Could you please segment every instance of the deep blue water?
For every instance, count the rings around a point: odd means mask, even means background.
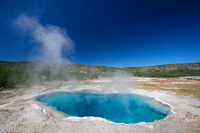
[[[170,112],[170,107],[159,102],[152,98],[134,94],[110,94],[96,93],[74,92],[55,92],[48,94],[44,95],[37,98],[38,101],[46,103],[50,106],[57,110],[58,110],[70,116],[75,116],[79,117],[90,116],[101,117],[108,120],[118,123],[123,123],[130,124],[128,123],[149,122],[153,122],[153,121],[162,119],[167,116]]]

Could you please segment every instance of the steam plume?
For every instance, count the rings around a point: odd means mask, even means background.
[[[14,24],[25,33],[31,36],[36,43],[37,45],[36,50],[37,54],[30,58],[32,62],[33,61],[47,62],[56,63],[66,63],[64,62],[70,63],[70,62],[69,58],[63,57],[63,51],[65,51],[67,56],[70,56],[74,51],[74,44],[73,42],[64,30],[57,26],[49,24],[47,25],[42,25],[38,20],[36,17],[30,17],[23,14],[19,16],[18,16],[16,20],[14,20]]]
[[[74,51],[74,42],[73,42],[65,31],[65,30],[57,26],[49,24],[45,25],[41,24],[38,19],[37,17],[29,16],[22,14],[19,16],[13,21],[16,28],[22,31],[25,35],[30,36],[35,43],[35,47],[36,53],[33,54],[29,59],[30,61],[39,62],[47,62],[45,63],[31,63],[27,65],[27,73],[29,73],[31,78],[31,82],[38,81],[48,81],[56,79],[57,80],[61,80],[69,78],[66,73],[67,71],[64,65],[61,64],[66,63],[72,63],[69,58]],[[56,63],[54,65],[50,64],[52,63]]]
[[[136,84],[132,81],[134,80],[129,80],[133,78],[133,75],[130,73],[125,71],[117,70],[114,72],[113,72],[111,76],[108,80],[109,81],[110,79],[110,82],[108,82],[102,87],[103,91],[115,92],[120,93],[130,93],[132,91],[129,86],[130,84],[130,83],[135,85]],[[102,80],[106,80],[100,76],[99,79]]]

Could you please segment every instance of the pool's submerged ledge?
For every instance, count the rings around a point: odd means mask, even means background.
[[[59,90],[53,90],[55,91],[46,92],[32,98],[32,101],[40,107],[46,115],[48,115],[51,119],[56,120],[60,120],[67,121],[65,120],[76,121],[84,120],[95,121],[100,121],[108,123],[117,124],[129,125],[132,124],[142,124],[142,125],[146,123],[150,123],[167,120],[171,116],[175,114],[174,110],[173,112],[173,108],[170,104],[163,101],[155,97],[144,94],[144,95],[140,93],[135,93],[133,92],[129,94],[134,94],[143,96],[152,98],[161,104],[165,106],[168,106],[171,112],[162,119],[153,121],[154,122],[147,122],[129,123],[130,124],[124,123],[117,123],[106,119],[101,117],[89,116],[82,117],[70,116],[60,111],[53,108],[54,107],[49,106],[46,104],[38,101],[37,98],[47,94],[61,92],[69,92],[67,93],[76,92],[85,92],[84,90],[77,91]],[[91,90],[91,92],[89,91],[87,91],[87,93],[103,93],[107,94],[107,92],[95,92]]]

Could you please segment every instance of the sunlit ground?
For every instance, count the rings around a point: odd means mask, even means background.
[[[157,78],[135,77],[132,78],[123,78],[114,82],[109,78],[97,79],[81,81],[74,81],[62,82],[61,88],[53,89],[52,86],[58,85],[59,81],[49,82],[45,82],[31,83],[27,85],[18,85],[17,88],[5,88],[0,91],[0,131],[11,132],[62,132],[66,131],[71,132],[79,132],[84,130],[86,132],[99,132],[102,130],[105,132],[115,132],[123,130],[125,132],[137,131],[138,132],[146,132],[150,131],[155,132],[200,132],[200,112],[199,114],[200,106],[200,80],[194,80],[171,78]],[[136,124],[124,125],[109,123],[97,118],[72,118],[64,116],[58,112],[33,100],[34,97],[43,94],[53,91],[75,91],[110,92],[106,89],[113,85],[114,87],[122,89],[116,89],[116,92],[129,92],[130,90],[134,93],[143,95],[155,98],[169,105],[174,113],[171,114],[163,120],[155,121],[151,123]],[[130,88],[127,90],[123,88]]]

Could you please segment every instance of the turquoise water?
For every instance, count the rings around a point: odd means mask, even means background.
[[[87,116],[101,117],[110,121],[118,123],[123,123],[130,124],[128,123],[149,122],[153,122],[153,121],[162,119],[167,116],[170,112],[170,107],[159,102],[152,98],[134,94],[110,94],[96,93],[74,92],[55,92],[49,94],[43,95],[37,98],[38,101],[45,103],[57,110],[62,112],[70,116],[82,117]]]

